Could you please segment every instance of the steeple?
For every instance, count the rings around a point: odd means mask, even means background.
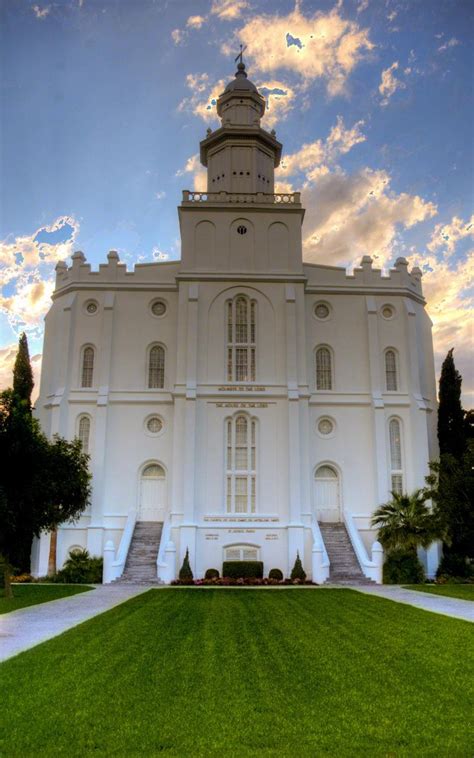
[[[209,130],[208,135],[200,144],[200,161],[208,170],[207,192],[254,193],[259,192],[274,193],[274,168],[278,166],[280,161],[282,146],[275,138],[275,132],[270,133],[260,127],[260,122],[265,112],[265,100],[248,77],[241,53],[238,57],[239,61],[235,77],[227,86],[217,101],[217,112],[221,120],[221,127],[213,132]]]

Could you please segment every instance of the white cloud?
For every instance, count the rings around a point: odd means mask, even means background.
[[[329,170],[326,165],[335,161],[338,157],[347,153],[357,144],[365,141],[366,137],[361,133],[360,129],[364,125],[363,121],[356,122],[349,130],[345,127],[342,117],[338,115],[336,125],[332,127],[328,137],[325,141],[319,139],[311,143],[304,144],[297,152],[284,156],[277,172],[277,177],[290,176],[298,172],[304,172],[308,180],[313,180]]]
[[[357,10],[357,14],[361,13],[366,10],[369,4],[369,0],[361,0],[361,1],[357,7],[356,12]]]
[[[390,191],[390,177],[387,172],[365,168],[350,177],[339,169],[321,175],[314,183],[306,186],[304,198],[307,210],[303,243],[305,260],[310,262],[351,265],[364,254],[371,254],[382,267],[392,258],[399,230],[407,229],[436,214],[436,206],[418,196],[405,193],[396,194]]]
[[[170,257],[169,253],[162,251],[159,247],[155,246],[152,250],[152,257],[154,261],[164,261],[169,259]]]
[[[49,6],[40,7],[39,5],[33,5],[32,7],[32,11],[33,11],[37,19],[42,20],[44,20],[49,14],[51,10],[51,7]]]
[[[192,28],[200,29],[203,24],[205,23],[206,19],[205,17],[198,15],[193,15],[195,16],[190,16],[187,20],[186,25],[187,27]]]
[[[406,88],[406,84],[396,78],[394,73],[399,67],[398,61],[395,61],[390,67],[382,71],[381,78],[381,82],[378,89],[381,96],[382,96],[381,105],[384,106],[388,105],[390,99],[397,90]]]
[[[208,123],[217,120],[216,103],[218,98],[225,88],[226,83],[223,78],[211,86],[208,75],[204,73],[201,74],[188,74],[186,78],[186,82],[189,89],[192,90],[192,94],[182,100],[178,107],[179,112],[189,111],[198,116]]]
[[[159,191],[155,193],[155,199],[160,200],[165,198],[166,196],[166,192],[164,191]]]
[[[0,243],[0,270],[2,285],[0,296],[0,310],[6,314],[10,324],[15,331],[25,330],[38,333],[42,328],[42,318],[49,307],[54,277],[54,264],[65,259],[72,253],[73,245],[79,230],[79,223],[71,216],[58,217],[51,225],[41,227],[32,234],[18,237],[13,240],[7,239]],[[12,293],[7,294],[5,287],[15,288]]]
[[[283,69],[291,71],[299,75],[305,85],[317,79],[325,80],[330,97],[344,93],[348,76],[373,46],[369,38],[369,30],[361,28],[357,23],[343,18],[339,15],[337,7],[328,13],[317,12],[313,15],[304,15],[297,3],[295,7],[288,15],[268,14],[256,15],[242,27],[236,31],[235,42],[223,44],[222,51],[229,56],[234,50],[237,40],[247,46],[246,57],[257,70],[264,72],[272,72]]]
[[[269,129],[274,127],[279,121],[283,120],[294,107],[296,94],[295,90],[281,81],[277,80],[266,80],[258,83],[258,91],[265,97],[266,103],[266,110],[262,122],[262,126]]]
[[[474,240],[474,213],[468,221],[464,221],[455,215],[448,224],[437,224],[434,229],[430,241],[427,246],[431,253],[442,249],[447,257],[451,256],[455,252],[458,241],[470,237]]]
[[[456,38],[452,37],[445,43],[439,47],[438,48],[438,52],[443,52],[460,44],[461,44],[459,40]]]
[[[184,44],[187,37],[187,32],[176,28],[171,32],[171,36],[173,41],[176,46],[182,45]]]
[[[250,3],[246,0],[214,0],[211,7],[211,14],[215,15],[222,20],[232,21],[241,16],[242,12],[248,8]]]

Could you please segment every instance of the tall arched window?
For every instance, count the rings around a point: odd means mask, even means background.
[[[256,303],[239,294],[234,300],[227,302],[227,380],[233,382],[251,382],[256,380]]]
[[[332,390],[332,360],[330,348],[322,346],[316,350],[316,386],[317,390]]]
[[[148,372],[148,388],[164,388],[165,357],[165,352],[163,347],[159,345],[153,345],[149,351]]]
[[[89,388],[93,386],[94,355],[94,349],[90,346],[86,346],[83,351],[82,361],[81,382],[81,386],[84,388]]]
[[[78,431],[77,436],[81,443],[83,452],[87,454],[89,450],[90,431],[91,425],[90,417],[86,415],[79,416]]]
[[[402,494],[403,490],[403,478],[402,455],[401,426],[400,422],[397,418],[392,418],[389,423],[390,466],[391,491]]]
[[[385,352],[385,366],[386,388],[387,391],[397,391],[398,389],[397,367],[396,354],[394,350],[390,349]]]
[[[226,420],[226,510],[230,513],[255,513],[256,509],[256,420],[250,419],[244,415],[240,415],[235,418]]]

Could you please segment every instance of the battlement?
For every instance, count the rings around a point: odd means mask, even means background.
[[[72,266],[68,267],[65,261],[60,261],[56,266],[56,280],[55,291],[57,292],[67,287],[73,283],[78,283],[93,287],[97,285],[130,284],[145,284],[176,287],[175,279],[181,261],[165,261],[141,264],[136,264],[132,270],[128,270],[126,264],[121,263],[117,251],[111,249],[107,256],[107,263],[99,265],[99,269],[95,271],[91,270],[91,265],[86,262],[86,257],[82,251],[75,252],[72,256]]]
[[[307,289],[324,287],[329,292],[333,287],[336,291],[340,288],[349,289],[375,288],[380,289],[407,289],[422,298],[422,272],[417,266],[408,271],[408,261],[403,257],[397,258],[394,267],[389,270],[388,275],[384,275],[381,269],[372,267],[373,259],[366,254],[361,260],[360,265],[349,274],[345,268],[326,265],[304,263],[303,267],[307,282]]]

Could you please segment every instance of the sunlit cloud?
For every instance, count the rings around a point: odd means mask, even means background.
[[[191,16],[187,19],[186,26],[190,28],[194,28],[199,29],[205,23],[206,19],[205,17],[198,15],[193,15],[195,16]]]
[[[468,221],[464,221],[455,215],[449,224],[437,224],[432,234],[430,241],[427,246],[431,253],[442,249],[447,255],[451,255],[455,252],[457,243],[461,240],[466,238],[470,238],[474,240],[474,213]]]
[[[438,47],[438,52],[444,52],[449,49],[457,46],[462,43],[457,39],[458,38],[452,37],[445,43]]]
[[[240,17],[245,9],[249,8],[250,3],[246,0],[214,0],[211,7],[211,14],[216,16],[222,20],[231,21]]]
[[[176,46],[182,45],[185,43],[187,36],[187,32],[178,28],[175,29],[171,31],[171,37],[173,41]]]
[[[380,103],[383,106],[387,106],[394,93],[399,89],[406,89],[406,84],[397,78],[394,73],[399,67],[399,62],[395,61],[390,67],[382,71],[381,78],[381,82],[378,89],[382,99]]]
[[[226,43],[222,46],[223,53],[231,56],[238,40],[247,46],[246,56],[249,60],[249,69],[253,67],[260,72],[290,71],[299,75],[304,85],[321,78],[326,84],[328,95],[333,96],[343,94],[346,89],[347,80],[351,72],[374,46],[369,38],[369,30],[362,28],[355,22],[342,18],[337,7],[328,13],[318,12],[312,15],[304,15],[298,3],[288,15],[270,14],[256,15],[235,32],[235,40],[232,44]]]
[[[32,6],[32,10],[37,19],[42,20],[44,20],[49,14],[51,10],[51,6],[44,6],[42,7],[36,4]]]
[[[79,224],[72,216],[61,216],[51,224],[39,228],[31,235],[20,236],[13,239],[7,239],[0,243],[0,270],[2,285],[0,297],[0,312],[5,313],[11,326],[17,333],[22,330],[39,333],[42,329],[42,319],[50,304],[50,298],[54,285],[54,265],[60,260],[66,259],[73,252],[73,245],[79,231]]]

